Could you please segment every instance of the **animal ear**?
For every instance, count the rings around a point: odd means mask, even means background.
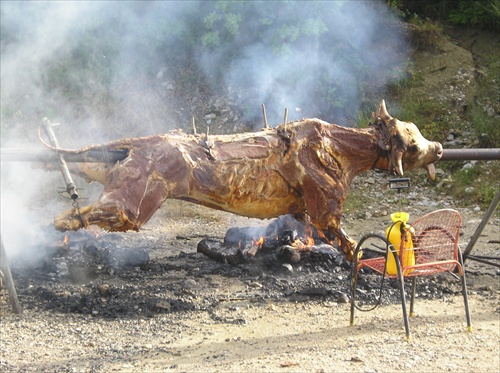
[[[403,163],[402,159],[404,154],[406,150],[406,144],[405,133],[402,129],[400,124],[396,121],[388,138],[387,141],[390,145],[390,158],[392,167],[394,167],[394,171],[400,176],[403,176],[404,172],[403,167]]]
[[[385,100],[382,100],[379,106],[378,113],[377,111],[377,116],[385,123],[391,120],[392,118],[390,114],[388,112],[385,104]]]
[[[379,147],[383,149],[384,150],[390,150],[391,147],[390,140],[387,136],[386,131],[384,131],[380,128],[379,127],[378,135],[378,139],[377,139]]]
[[[373,121],[370,125],[378,130],[377,132],[378,136],[377,140],[379,147],[385,150],[389,150],[391,145],[388,138],[389,134],[388,127],[386,123],[380,119],[378,113],[376,113],[372,112],[372,117]]]

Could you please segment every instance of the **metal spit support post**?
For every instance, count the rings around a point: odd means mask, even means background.
[[[61,153],[56,150],[58,156],[58,160],[61,172],[64,180],[66,184],[66,191],[73,201],[78,198],[78,194],[76,186],[73,181],[64,157]],[[57,139],[52,129],[52,125],[47,118],[43,118],[42,121],[43,126],[52,146],[57,149],[59,146]]]
[[[11,305],[14,313],[17,314],[22,314],[22,310],[18,299],[17,294],[7,258],[6,252],[4,247],[3,240],[0,233],[0,273],[4,276],[2,276],[5,282],[5,287],[8,291]]]
[[[500,191],[498,191],[495,197],[492,201],[481,222],[476,230],[467,246],[462,255],[464,262],[470,254],[473,248],[487,224],[500,202]]]

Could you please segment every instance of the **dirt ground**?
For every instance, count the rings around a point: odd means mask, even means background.
[[[379,372],[409,370],[417,372],[458,371],[497,372],[499,368],[500,314],[498,272],[493,267],[470,261],[467,265],[473,333],[466,332],[464,308],[457,281],[448,275],[439,286],[432,282],[419,289],[415,317],[410,320],[412,339],[408,343],[405,338],[400,304],[391,286],[387,286],[389,295],[375,311],[356,314],[355,326],[349,326],[349,306],[348,302],[349,272],[347,263],[328,271],[297,269],[293,272],[216,262],[196,252],[196,244],[205,235],[222,238],[230,226],[263,226],[269,222],[243,218],[177,201],[167,203],[139,233],[109,234],[101,231],[100,242],[113,238],[123,247],[145,247],[151,259],[147,266],[125,268],[115,271],[107,269],[83,279],[71,275],[67,276],[54,275],[54,268],[47,264],[22,265],[13,260],[12,267],[23,312],[23,316],[13,315],[4,303],[1,328],[0,369],[7,372],[30,371],[71,372],[247,371],[317,372],[368,371]],[[474,254],[498,254],[499,218],[493,217],[474,250]],[[353,219],[348,212],[345,221],[347,231],[354,237],[386,226],[389,218]],[[484,213],[461,209],[464,222],[463,246],[470,239]]]

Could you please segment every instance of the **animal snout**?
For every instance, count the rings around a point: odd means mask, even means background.
[[[436,142],[435,141],[436,146],[436,150],[435,152],[437,159],[440,159],[442,157],[443,153],[443,148],[441,144],[442,143]]]

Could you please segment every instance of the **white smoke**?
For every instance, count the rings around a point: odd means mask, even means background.
[[[362,99],[358,86],[369,85],[378,88],[384,87],[404,65],[407,49],[402,33],[402,25],[389,10],[384,2],[370,1],[301,2],[296,1],[280,6],[280,2],[264,2],[245,3],[244,24],[240,25],[241,31],[234,39],[211,52],[204,50],[199,53],[200,64],[208,76],[213,75],[223,65],[225,69],[224,78],[227,86],[236,87],[247,97],[249,109],[247,119],[253,119],[260,115],[260,103],[265,103],[268,110],[268,118],[276,124],[283,120],[283,109],[287,107],[292,116],[288,119],[298,119],[304,117],[320,117],[341,124],[338,120],[343,118],[325,118],[332,113],[343,115],[345,109],[355,115]],[[300,112],[295,112],[294,108],[301,108]],[[339,105],[338,111],[333,106]],[[228,56],[231,63],[227,64]]]

